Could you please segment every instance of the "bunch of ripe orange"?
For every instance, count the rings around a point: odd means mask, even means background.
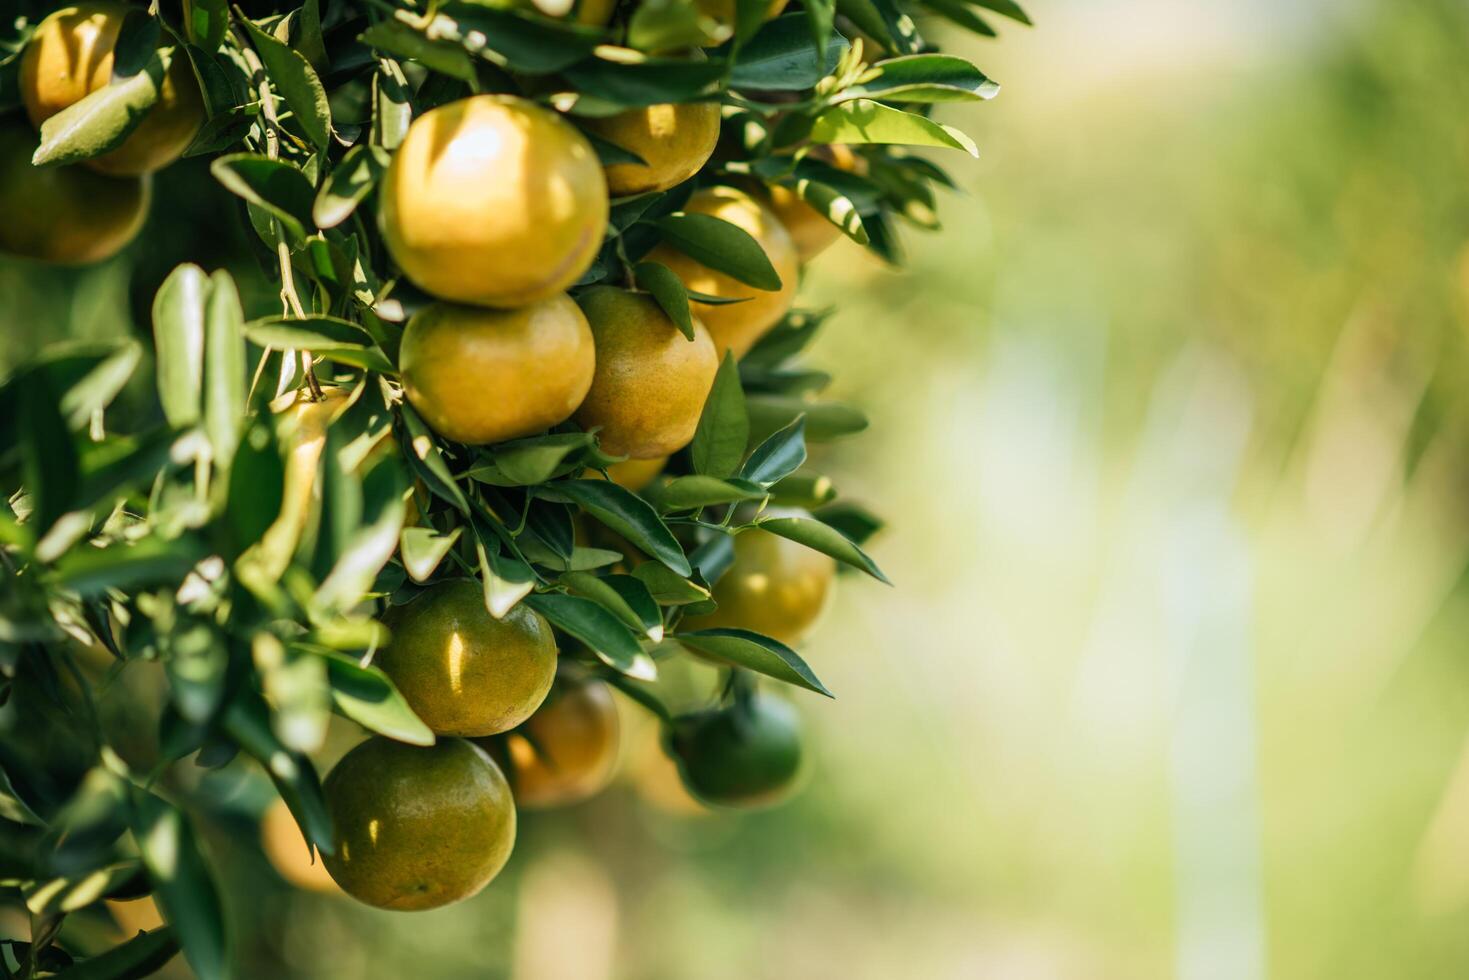
[[[457,442],[487,444],[538,433],[569,419],[597,432],[604,451],[629,457],[611,476],[634,487],[654,478],[667,456],[690,442],[723,352],[741,354],[786,314],[793,299],[802,254],[767,200],[726,185],[698,190],[686,207],[739,225],[763,247],[781,278],[780,290],[759,291],[665,246],[649,255],[674,270],[692,291],[742,303],[694,303],[695,337],[687,340],[651,295],[602,285],[567,296],[602,247],[610,199],[672,188],[698,172],[713,152],[720,124],[715,104],[654,105],[597,120],[590,128],[646,162],[602,166],[587,139],[560,116],[523,99],[482,94],[432,110],[414,122],[380,186],[380,223],[389,251],[403,274],[438,299],[409,319],[399,353],[405,397],[438,433]],[[522,604],[498,621],[490,617],[476,582],[441,582],[384,618],[394,637],[376,660],[440,740],[433,748],[413,748],[375,737],[351,752],[324,784],[339,840],[325,864],[338,884],[361,900],[391,908],[429,908],[476,892],[500,869],[514,841],[514,803],[535,807],[577,802],[601,790],[611,778],[618,750],[618,720],[607,685],[557,670],[556,642],[548,622]],[[709,804],[753,805],[776,799],[795,777],[800,755],[795,717],[785,702],[760,697],[739,718],[719,710],[688,720],[668,742],[690,791]],[[736,538],[736,561],[713,593],[720,608],[699,626],[742,626],[794,643],[808,629],[825,603],[834,574],[832,560],[774,535],[752,530]],[[828,224],[799,201],[776,200],[797,221]],[[806,255],[831,242],[805,232]]]

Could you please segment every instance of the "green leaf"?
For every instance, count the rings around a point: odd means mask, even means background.
[[[227,272],[219,270],[212,276],[205,315],[204,376],[204,421],[215,464],[228,468],[240,437],[246,405],[246,355],[241,302],[233,280]]]
[[[773,291],[783,288],[781,279],[758,242],[748,233],[734,224],[709,215],[678,212],[656,219],[653,223],[666,243],[708,267],[727,274],[743,283],[762,290]]]
[[[1012,0],[968,0],[968,2],[1010,18],[1028,26],[1032,26],[1032,21],[1022,8]]]
[[[871,537],[885,526],[883,520],[858,504],[844,501],[825,505],[814,511],[812,517],[835,528],[850,540],[859,545],[864,545]]]
[[[390,150],[396,149],[405,138],[413,117],[412,89],[400,65],[391,59],[382,59],[373,78],[373,110],[371,139],[374,147]]]
[[[968,5],[969,0],[925,0],[925,6],[942,17],[975,34],[986,37],[995,37],[998,33]]]
[[[668,512],[689,510],[730,503],[761,500],[767,495],[761,487],[742,481],[729,481],[702,474],[692,474],[678,477],[664,484],[652,486],[642,492],[661,511]]]
[[[685,605],[706,601],[711,597],[708,589],[674,573],[661,564],[646,562],[633,568],[633,576],[643,582],[657,603],[670,606]]]
[[[93,414],[106,408],[121,391],[131,377],[142,357],[142,344],[131,338],[122,343],[109,355],[88,372],[84,378],[70,387],[62,398],[60,405],[68,426],[75,431],[88,425]]]
[[[207,553],[199,542],[189,536],[170,540],[152,535],[129,545],[116,544],[100,549],[89,548],[72,551],[57,562],[54,584],[88,596],[99,595],[112,588],[127,592],[160,585],[177,584]]]
[[[859,83],[849,87],[837,95],[834,101],[842,102],[863,98],[922,103],[989,100],[998,94],[1000,87],[966,59],[950,55],[936,54],[920,54],[889,59],[875,64]]]
[[[869,100],[862,99],[827,108],[815,120],[809,135],[815,143],[860,143],[947,147],[960,149],[977,158],[978,151],[972,140],[958,130],[915,114],[892,108]]]
[[[543,483],[556,475],[569,456],[592,447],[596,438],[586,432],[571,433],[554,433],[500,444],[488,452],[488,460],[471,468],[467,473],[471,479],[497,486],[525,486]]]
[[[36,166],[68,164],[95,157],[117,148],[143,120],[158,99],[163,80],[173,56],[171,49],[158,51],[138,70],[90,93],[44,121],[40,128],[40,143],[31,160]]]
[[[788,425],[797,417],[805,415],[805,437],[808,442],[824,442],[866,430],[869,424],[865,415],[855,407],[835,402],[808,402],[801,398],[771,395],[750,395],[748,401],[751,438],[762,439]]]
[[[664,631],[662,614],[647,587],[641,580],[629,575],[615,575],[599,576],[583,571],[574,571],[561,575],[560,582],[572,591],[595,601],[611,612],[626,625],[644,635],[654,643],[662,642]]]
[[[408,449],[406,454],[419,477],[431,491],[451,503],[463,514],[469,515],[469,505],[449,470],[439,447],[424,421],[410,405],[405,402],[398,407],[405,437],[399,441]]]
[[[252,658],[261,688],[272,709],[270,719],[272,731],[287,750],[303,753],[318,751],[323,744],[330,719],[331,700],[326,665],[319,659],[286,647],[275,634],[260,629],[251,639]]]
[[[289,163],[250,153],[239,153],[216,158],[210,165],[211,172],[227,189],[279,219],[290,234],[299,239],[304,238],[311,223],[314,192],[312,185],[301,170]]]
[[[351,657],[321,647],[300,645],[299,649],[317,655],[325,661],[334,705],[340,713],[374,732],[409,744],[434,745],[435,735],[415,714],[390,679],[377,667],[361,665]]]
[[[869,244],[869,236],[864,226],[858,203],[838,189],[828,184],[802,177],[786,182],[805,203],[859,245]]]
[[[829,697],[834,697],[796,652],[775,639],[748,630],[720,628],[678,633],[675,638],[681,643],[710,658],[757,672]]]
[[[390,154],[380,146],[360,144],[349,150],[324,183],[314,202],[312,216],[316,226],[323,229],[335,227],[347,219],[361,202],[372,190],[391,161]]]
[[[184,26],[190,42],[208,54],[218,50],[228,32],[229,12],[227,0],[183,0]]]
[[[722,478],[733,475],[739,467],[747,445],[750,423],[736,363],[732,353],[727,352],[707,398],[690,447],[691,462],[696,473]]]
[[[696,4],[683,0],[643,0],[635,9],[628,21],[627,42],[631,47],[644,51],[670,51],[704,45],[718,25],[711,19],[703,15]]]
[[[768,487],[794,472],[806,461],[807,455],[804,437],[805,419],[804,414],[767,438],[752,453],[739,474],[743,479]]]
[[[391,558],[397,546],[405,517],[405,496],[411,485],[399,461],[396,455],[382,459],[366,475],[362,482],[361,516],[340,547],[335,550],[338,558],[315,594],[317,607],[345,613],[360,603],[371,589],[378,574]]]
[[[804,545],[858,569],[886,584],[891,584],[874,562],[854,543],[833,527],[817,520],[792,517],[775,517],[761,520],[756,523],[759,528]]]
[[[169,683],[172,702],[179,715],[188,722],[199,724],[210,720],[223,699],[229,660],[223,637],[209,622],[199,619],[186,619],[182,622],[174,622],[175,609],[169,604],[164,622],[154,621],[161,633],[158,644]]]
[[[258,346],[284,350],[308,350],[329,360],[388,374],[396,373],[394,367],[374,344],[370,335],[354,323],[326,315],[315,314],[300,318],[269,317],[251,321],[244,326],[245,335]]]
[[[235,555],[262,540],[280,512],[283,498],[284,466],[273,427],[266,417],[254,417],[243,434],[233,457],[233,464],[229,475],[228,498],[225,516]],[[267,556],[267,564],[283,568],[289,555]],[[294,539],[288,543],[294,547]]]
[[[72,912],[90,905],[116,890],[137,880],[141,875],[141,866],[137,860],[129,859],[70,876],[35,882],[22,888],[26,906],[33,916],[41,916]]]
[[[590,599],[557,593],[537,593],[527,596],[525,601],[554,625],[587,645],[604,663],[621,673],[643,680],[653,680],[656,676],[656,668],[651,658],[646,655],[631,631],[610,612]]]
[[[242,19],[264,66],[272,87],[286,102],[299,126],[316,147],[323,150],[328,147],[331,135],[330,107],[322,82],[305,56],[254,25],[251,21]]]
[[[831,32],[830,4],[825,7],[827,15],[818,59],[818,47],[813,45],[813,26],[810,20],[812,7],[807,4],[807,12],[785,15],[767,22],[755,36],[740,49],[738,59],[730,74],[729,83],[731,88],[761,92],[792,92],[809,90],[832,71],[849,46],[845,38]]]
[[[165,417],[173,428],[186,428],[200,422],[205,332],[205,309],[210,283],[203,270],[191,263],[175,267],[155,295],[152,311],[155,341],[157,384]]]
[[[178,952],[181,946],[172,927],[165,926],[151,931],[137,933],[133,938],[100,954],[78,962],[56,974],[53,980],[138,980],[156,975]]]
[[[400,536],[400,552],[405,571],[412,580],[419,583],[426,583],[462,533],[462,527],[455,527],[449,534],[441,534],[431,527],[404,527]]]
[[[0,818],[14,822],[36,826],[44,826],[44,822],[17,793],[8,774],[0,767]]]
[[[678,275],[665,265],[655,261],[643,261],[634,268],[637,285],[651,294],[661,308],[688,340],[693,341],[695,336],[692,316],[689,305],[689,295]]]
[[[724,76],[729,67],[728,62],[717,58],[698,60],[666,58],[647,58],[627,49],[597,50],[596,55],[566,69],[562,74],[576,91],[595,94],[598,99],[629,107],[692,101],[708,93],[715,82]]]
[[[29,523],[42,535],[75,504],[80,478],[80,462],[76,445],[58,408],[58,400],[49,378],[39,369],[27,373],[15,390],[16,398],[15,412],[22,451],[22,483],[30,493],[34,508]]]
[[[809,510],[831,502],[837,497],[837,492],[830,478],[823,475],[796,473],[782,479],[770,488],[771,503],[778,506],[791,507]]]
[[[359,37],[363,43],[382,51],[415,61],[436,72],[471,83],[476,81],[475,67],[471,56],[455,42],[444,40],[431,40],[419,30],[400,20],[388,19],[372,25]]]
[[[825,51],[833,36],[833,26],[835,15],[835,0],[805,0],[803,4],[814,52]]]
[[[234,695],[223,719],[225,730],[243,750],[263,766],[301,827],[307,840],[325,853],[333,853],[334,845],[331,819],[326,807],[317,773],[307,756],[289,750],[277,737],[270,724],[270,713],[264,701],[251,690],[242,690]]]
[[[600,30],[510,9],[498,9],[467,0],[449,0],[438,7],[442,16],[435,21],[436,25],[448,21],[457,25],[467,45],[483,45],[486,56],[495,55],[490,60],[504,68],[533,75],[551,74],[570,67],[586,58],[606,38]]]
[[[501,551],[502,545],[495,531],[476,511],[471,516],[486,608],[494,619],[501,619],[533,590],[536,579],[532,570],[518,559],[506,557]]]
[[[651,506],[644,500],[621,486],[605,480],[570,480],[548,485],[547,489],[564,496],[584,509],[594,518],[625,538],[647,554],[657,559],[679,575],[687,576],[691,570],[682,548]]]
[[[219,893],[186,818],[178,808],[150,792],[135,788],[132,792],[132,831],[155,892],[154,896],[165,919],[179,937],[186,959],[199,980],[225,980],[230,974],[230,947]]]

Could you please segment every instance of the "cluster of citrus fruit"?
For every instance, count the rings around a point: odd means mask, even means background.
[[[151,174],[181,157],[205,119],[198,85],[186,58],[175,59],[161,82],[157,101],[119,147],[74,165],[39,167],[31,165],[41,124],[98,89],[111,84],[118,40],[130,8],[112,0],[91,0],[54,12],[42,21],[20,58],[20,93],[31,127],[18,118],[0,118],[0,209],[7,217],[0,225],[0,251],[54,263],[95,262],[115,254],[136,236],[146,217],[151,194]]]
[[[634,489],[654,478],[669,455],[690,443],[723,352],[742,353],[786,314],[792,301],[801,260],[830,243],[804,221],[800,249],[767,200],[728,185],[699,190],[686,209],[735,223],[762,245],[782,279],[779,291],[758,291],[669,248],[654,253],[698,293],[731,303],[695,302],[695,335],[689,340],[649,295],[606,285],[567,294],[600,249],[611,197],[665,190],[695,174],[713,153],[720,123],[715,104],[655,105],[598,120],[597,132],[645,161],[603,167],[584,136],[554,113],[517,97],[484,95],[462,99],[416,119],[381,184],[380,221],[391,256],[407,277],[438,299],[412,316],[402,339],[400,367],[406,397],[439,434],[461,443],[486,444],[538,433],[570,418],[598,435],[603,451],[628,458],[610,476]],[[324,865],[346,892],[371,904],[398,909],[434,907],[476,893],[502,868],[515,838],[515,803],[535,807],[577,802],[601,790],[613,776],[619,728],[610,689],[604,682],[557,670],[557,645],[550,623],[523,603],[494,620],[476,581],[441,581],[383,618],[394,638],[374,659],[440,740],[426,749],[375,737],[348,753],[323,783],[338,838]],[[700,800],[718,805],[756,805],[777,799],[796,777],[800,756],[797,718],[784,702],[758,694],[738,712],[717,709],[681,720],[667,740],[687,787]],[[771,534],[753,530],[737,537],[735,563],[714,589],[718,609],[698,625],[744,627],[790,643],[800,640],[824,606],[834,577],[833,559]],[[799,200],[780,202],[800,220]]]

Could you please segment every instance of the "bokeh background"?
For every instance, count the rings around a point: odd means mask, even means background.
[[[892,518],[872,549],[898,587],[849,578],[807,656],[839,700],[797,695],[813,736],[807,788],[787,807],[748,816],[698,814],[679,798],[631,707],[623,779],[604,797],[565,813],[523,816],[521,843],[507,873],[473,902],[433,913],[396,916],[286,886],[262,859],[245,822],[222,818],[206,842],[222,867],[245,976],[677,980],[976,978],[1031,980],[1456,978],[1469,960],[1469,407],[1460,249],[1469,241],[1469,8],[1456,0],[1234,0],[1033,0],[1034,30],[1006,25],[1000,42],[958,42],[1005,87],[993,103],[942,110],[980,142],[982,159],[944,158],[964,188],[943,200],[941,232],[909,235],[909,268],[898,275],[842,242],[809,271],[805,300],[842,306],[810,358],[837,375],[833,394],[867,409],[872,430],[819,458],[840,488]],[[127,329],[176,255],[136,250],[85,274],[0,265],[0,368],[52,338],[97,336]],[[170,225],[198,229],[178,249],[210,266],[235,251],[207,195]],[[243,816],[264,805],[260,780],[226,773],[211,790]],[[208,191],[208,177],[183,166],[170,177]]]

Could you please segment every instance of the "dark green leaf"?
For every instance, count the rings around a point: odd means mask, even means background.
[[[61,400],[61,408],[69,427],[75,430],[85,427],[94,413],[102,410],[117,396],[131,377],[141,359],[143,347],[134,339],[128,339],[94,368],[80,381],[68,389]]]
[[[776,517],[759,520],[757,527],[804,545],[854,567],[887,584],[892,584],[871,559],[854,543],[830,525],[811,519],[792,517]]]
[[[682,282],[670,268],[656,261],[645,261],[638,264],[635,269],[637,285],[651,294],[661,308],[688,340],[693,341],[695,336],[692,316],[690,310],[688,293]]]
[[[405,437],[402,441],[408,451],[407,455],[417,474],[434,493],[453,504],[462,514],[469,515],[468,502],[452,476],[438,446],[426,424],[412,407],[405,402],[399,407]]]
[[[8,774],[0,767],[0,818],[18,823],[43,826],[44,822],[17,793]]]
[[[560,71],[584,59],[604,38],[601,31],[529,13],[523,14],[511,9],[498,9],[467,0],[449,0],[438,7],[442,16],[435,23],[442,23],[447,20],[457,24],[466,47],[483,45],[485,52],[496,55],[491,60],[502,67],[530,74],[548,74]]]
[[[172,928],[165,926],[148,932],[139,932],[131,939],[103,953],[79,962],[55,975],[55,980],[137,980],[153,976],[179,952],[179,942]]]
[[[183,0],[184,26],[190,42],[209,54],[217,51],[228,32],[229,11],[227,0]]]
[[[362,42],[385,52],[418,62],[434,71],[468,82],[474,82],[476,78],[474,64],[469,54],[455,42],[443,40],[431,40],[420,31],[400,20],[386,19],[371,26],[361,36]]]
[[[308,841],[325,853],[332,853],[334,848],[331,819],[326,807],[316,771],[306,756],[289,750],[280,741],[270,725],[270,713],[264,701],[252,691],[244,690],[235,695],[224,715],[224,728],[241,748],[263,766],[301,827]]]
[[[744,481],[729,481],[702,474],[693,474],[675,478],[667,483],[651,487],[643,491],[643,495],[664,512],[689,510],[729,503],[760,500],[767,495],[761,487]]]
[[[994,37],[997,33],[994,28],[968,5],[968,0],[925,0],[925,6],[942,17],[975,34],[986,37]]]
[[[525,601],[554,625],[587,645],[604,663],[623,674],[645,680],[656,678],[656,668],[627,626],[596,602],[585,598],[557,593],[537,593],[527,596]]]
[[[800,398],[772,395],[750,395],[747,402],[751,439],[762,439],[790,424],[798,416],[805,415],[805,437],[808,442],[824,442],[862,431],[868,427],[868,420],[860,410],[848,405],[832,402],[809,402]]]
[[[230,974],[230,948],[219,893],[184,813],[171,804],[147,790],[132,790],[132,832],[154,888],[154,896],[165,919],[179,937],[185,957],[199,980],[226,980]]]
[[[160,585],[177,584],[208,552],[192,537],[172,539],[151,536],[129,545],[115,544],[103,549],[81,549],[69,553],[57,562],[54,583],[84,595],[98,595],[113,587],[127,592]]]
[[[692,464],[697,473],[722,478],[733,475],[739,467],[747,445],[750,425],[736,363],[732,353],[726,353],[705,404],[690,449]]]
[[[1028,26],[1032,25],[1032,21],[1022,8],[1012,0],[967,0],[972,3],[983,8],[988,9],[1017,21]]]
[[[257,154],[240,153],[216,158],[210,165],[211,172],[227,189],[280,220],[295,238],[304,238],[311,223],[314,192],[311,184],[301,170],[289,163]]]
[[[762,290],[775,291],[782,287],[781,279],[758,242],[747,232],[731,223],[709,215],[679,212],[656,219],[653,223],[658,229],[664,242],[712,269],[723,272],[743,283]]]
[[[850,540],[859,545],[863,545],[877,532],[883,528],[884,522],[878,517],[859,505],[848,502],[839,502],[823,506],[813,512],[813,517],[835,528]]]
[[[805,417],[801,416],[771,435],[754,450],[745,464],[740,474],[743,479],[768,487],[792,473],[805,463],[807,455],[804,437]]]
[[[59,411],[57,394],[43,370],[31,370],[14,390],[17,396],[16,417],[22,450],[22,477],[34,509],[28,523],[41,535],[48,530],[75,504],[80,476],[80,464],[76,445]]]
[[[361,666],[355,659],[323,648],[302,646],[322,658],[326,663],[333,702],[340,713],[372,731],[409,744],[430,745],[434,743],[434,735],[412,710],[388,677],[379,668]]]
[[[542,483],[555,476],[569,456],[591,447],[596,440],[589,433],[554,433],[500,444],[488,452],[489,459],[469,469],[467,475],[475,480],[497,486],[524,486]]]
[[[797,653],[777,640],[748,630],[721,628],[678,633],[675,637],[680,643],[716,660],[746,668],[832,698],[831,693],[821,682]]]
[[[654,510],[646,501],[617,484],[602,480],[574,480],[557,482],[548,487],[585,509],[589,514],[680,575],[690,575],[690,567],[681,547]]]
[[[821,78],[830,73],[849,46],[845,38],[831,32],[830,7],[828,3],[820,59],[814,46],[810,4],[806,12],[781,16],[766,23],[754,37],[741,48],[738,59],[730,75],[729,83],[732,88],[760,92],[791,92],[812,89]]]
[[[596,97],[626,106],[638,106],[691,101],[708,92],[713,83],[722,77],[729,67],[727,62],[719,59],[695,60],[663,58],[643,58],[635,52],[627,52],[635,58],[616,61],[600,55],[579,62],[562,73],[578,92],[595,93]]]
[[[647,587],[641,580],[629,575],[615,575],[599,576],[583,571],[574,571],[561,575],[560,582],[572,591],[595,601],[613,614],[627,626],[645,635],[654,643],[662,642],[664,627],[661,612]]]
[[[708,589],[674,573],[661,564],[646,562],[633,568],[633,576],[643,582],[655,600],[661,605],[677,606],[707,601],[711,597]]]
[[[373,77],[373,96],[372,146],[388,150],[395,150],[405,137],[413,117],[412,89],[399,64],[391,59],[383,59]]]
[[[838,95],[836,101],[866,98],[911,102],[938,102],[987,100],[999,93],[999,85],[988,78],[966,59],[950,55],[936,54],[919,54],[889,59],[875,64],[859,83],[849,87]]]
[[[273,88],[285,101],[301,129],[318,149],[325,149],[329,144],[331,133],[330,106],[322,83],[306,56],[262,30],[248,20],[242,20],[260,57]]]

